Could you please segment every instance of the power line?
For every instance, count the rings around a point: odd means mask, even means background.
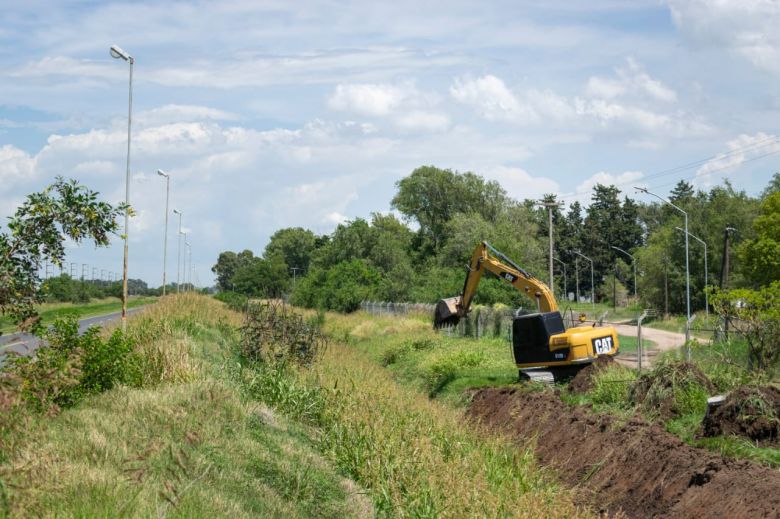
[[[633,184],[641,180],[643,182],[677,173],[701,166],[715,160],[722,160],[747,152],[757,151],[772,146],[780,144],[780,138],[774,136],[765,138],[753,143],[733,149],[725,153],[722,153],[660,171],[644,176],[641,178],[613,184],[610,184],[616,187],[620,187]],[[780,153],[780,148],[768,153],[742,161],[740,165],[749,162],[775,154]],[[586,193],[567,193],[557,197],[558,200],[573,199],[580,197]],[[734,167],[738,165],[728,165],[723,167],[712,170],[714,172]],[[695,178],[696,174],[692,177],[683,177],[686,178]]]

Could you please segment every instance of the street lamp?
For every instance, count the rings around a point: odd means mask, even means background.
[[[693,238],[702,244],[704,248],[704,257],[705,279],[705,313],[708,320],[709,317],[708,306],[708,293],[707,289],[708,283],[708,267],[707,248],[707,244],[701,239],[690,233],[686,233],[692,238]],[[682,232],[685,232],[685,230],[679,227],[674,228]]]
[[[654,196],[665,203],[671,206],[683,214],[684,218],[685,248],[686,283],[686,309],[688,322],[691,318],[690,303],[690,283],[689,260],[689,252],[688,213],[668,200],[654,193],[650,192],[646,188],[634,187],[637,191]]]
[[[595,288],[594,279],[594,265],[593,260],[584,255],[577,251],[571,251],[575,254],[585,259],[590,262],[591,268],[591,288],[592,286],[591,297],[592,307],[595,313],[595,291],[594,286]]]
[[[127,145],[126,177],[125,210],[124,243],[123,272],[123,282],[122,315],[121,320],[123,333],[126,330],[126,321],[128,290],[127,282],[128,280],[128,237],[129,215],[129,196],[130,174],[131,129],[132,115],[132,85],[134,58],[119,47],[113,44],[110,49],[110,55],[116,59],[122,59],[129,63],[129,91]]]
[[[172,211],[179,216],[178,235],[177,260],[177,293],[181,292],[180,291],[180,277],[181,255],[181,234],[182,236],[181,225],[182,214],[179,210],[175,209]]]
[[[184,238],[185,249],[184,253],[182,257],[182,268],[183,272],[182,281],[185,286],[185,290],[186,292],[187,269],[187,262],[186,264],[187,256],[186,247],[188,247],[187,237],[187,233],[180,233]]]
[[[552,258],[563,266],[564,280],[564,290],[563,290],[565,298],[568,300],[568,296],[567,287],[568,286],[567,279],[567,273],[566,264],[559,259],[560,258]]]
[[[620,248],[615,246],[611,246],[611,248],[623,253],[631,258],[632,262],[634,277],[635,299],[637,296],[637,279],[636,262],[635,257],[626,251]]]
[[[168,216],[169,194],[170,176],[163,171],[158,169],[156,173],[166,179],[166,194],[165,217],[164,244],[163,274],[163,284],[162,295],[166,296],[167,270],[167,248],[168,226]]]
[[[188,272],[189,274],[189,282],[187,282],[187,287],[188,292],[191,289],[189,283],[191,283],[192,256],[191,246],[186,240],[186,233],[185,236],[185,245],[187,248],[189,259],[189,269],[185,269],[185,281],[188,277]]]

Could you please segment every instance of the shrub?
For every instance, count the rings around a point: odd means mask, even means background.
[[[230,309],[241,312],[245,310],[249,300],[247,296],[231,291],[224,291],[216,294],[214,298],[226,304]]]

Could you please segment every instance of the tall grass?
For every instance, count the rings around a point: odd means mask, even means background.
[[[257,373],[263,382],[253,380],[254,387],[263,389],[255,394],[289,415],[305,418],[318,429],[318,444],[327,457],[342,471],[368,489],[379,517],[574,517],[588,514],[574,506],[572,493],[559,487],[552,476],[536,465],[531,445],[519,446],[467,423],[461,410],[428,398],[431,386],[425,384],[425,374],[434,377],[475,366],[485,361],[484,352],[443,347],[438,337],[423,321],[400,319],[373,319],[365,315],[341,316],[328,314],[326,328],[332,336],[342,340],[326,349],[322,359],[311,368],[291,372]],[[392,355],[391,351],[404,362],[418,354],[427,359],[416,373],[421,384],[400,383],[382,364],[393,365]],[[368,343],[371,349],[355,348]],[[426,384],[440,384],[434,378]]]

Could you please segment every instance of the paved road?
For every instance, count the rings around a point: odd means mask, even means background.
[[[0,366],[2,363],[2,359],[7,353],[12,352],[23,355],[29,355],[40,345],[40,339],[28,333],[13,333],[0,336]],[[79,332],[82,333],[92,326],[103,326],[113,321],[118,321],[121,317],[121,311],[87,318],[79,320]],[[128,315],[135,313],[143,309],[145,307],[137,307],[128,310]]]

